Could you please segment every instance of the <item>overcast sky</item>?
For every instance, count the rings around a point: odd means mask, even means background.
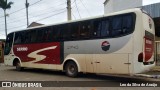
[[[34,22],[45,24],[45,25],[50,24],[67,21],[66,0],[28,0],[29,4],[30,2],[29,13],[29,23]],[[78,19],[90,17],[94,16],[103,15],[104,13],[104,6],[103,4],[105,0],[71,0],[72,2],[72,18],[73,20]],[[7,10],[7,13],[10,15],[7,17],[8,33],[9,33],[13,31],[23,29],[27,27],[26,24],[26,20],[25,1],[27,0],[7,0],[9,1],[13,1],[14,3],[11,9]],[[0,39],[4,39],[5,38],[4,23],[3,11],[4,10],[0,9]],[[146,5],[148,4],[160,2],[160,0],[144,0],[143,4]],[[78,12],[79,10],[79,14]]]

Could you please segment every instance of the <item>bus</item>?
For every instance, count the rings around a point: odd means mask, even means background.
[[[22,70],[25,68],[35,68],[56,70],[65,72],[68,76],[72,77],[76,77],[80,72],[85,73],[108,74],[128,75],[132,75],[145,72],[151,69],[155,65],[154,54],[154,38],[155,34],[154,23],[151,17],[144,11],[138,8],[134,8],[113,13],[101,16],[84,19],[72,21],[65,22],[52,25],[48,25],[40,26],[18,31],[13,32],[9,33],[7,37],[6,42],[4,53],[5,65],[11,65],[16,67],[16,70]]]

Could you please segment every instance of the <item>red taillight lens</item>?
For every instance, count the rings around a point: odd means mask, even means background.
[[[141,52],[138,56],[138,62],[143,62],[143,53]]]

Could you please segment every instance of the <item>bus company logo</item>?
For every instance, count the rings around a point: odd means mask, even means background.
[[[104,43],[103,41],[101,47],[103,51],[105,51],[109,50],[110,46],[110,43],[108,41],[104,41]]]
[[[17,51],[28,51],[28,47],[19,47],[18,46]]]

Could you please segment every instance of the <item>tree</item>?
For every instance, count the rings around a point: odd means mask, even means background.
[[[4,11],[5,23],[5,33],[7,38],[7,23],[6,19],[7,13],[6,15],[6,10],[11,8],[11,5],[14,3],[10,1],[11,2],[7,2],[7,0],[0,0],[0,9],[1,7]]]

